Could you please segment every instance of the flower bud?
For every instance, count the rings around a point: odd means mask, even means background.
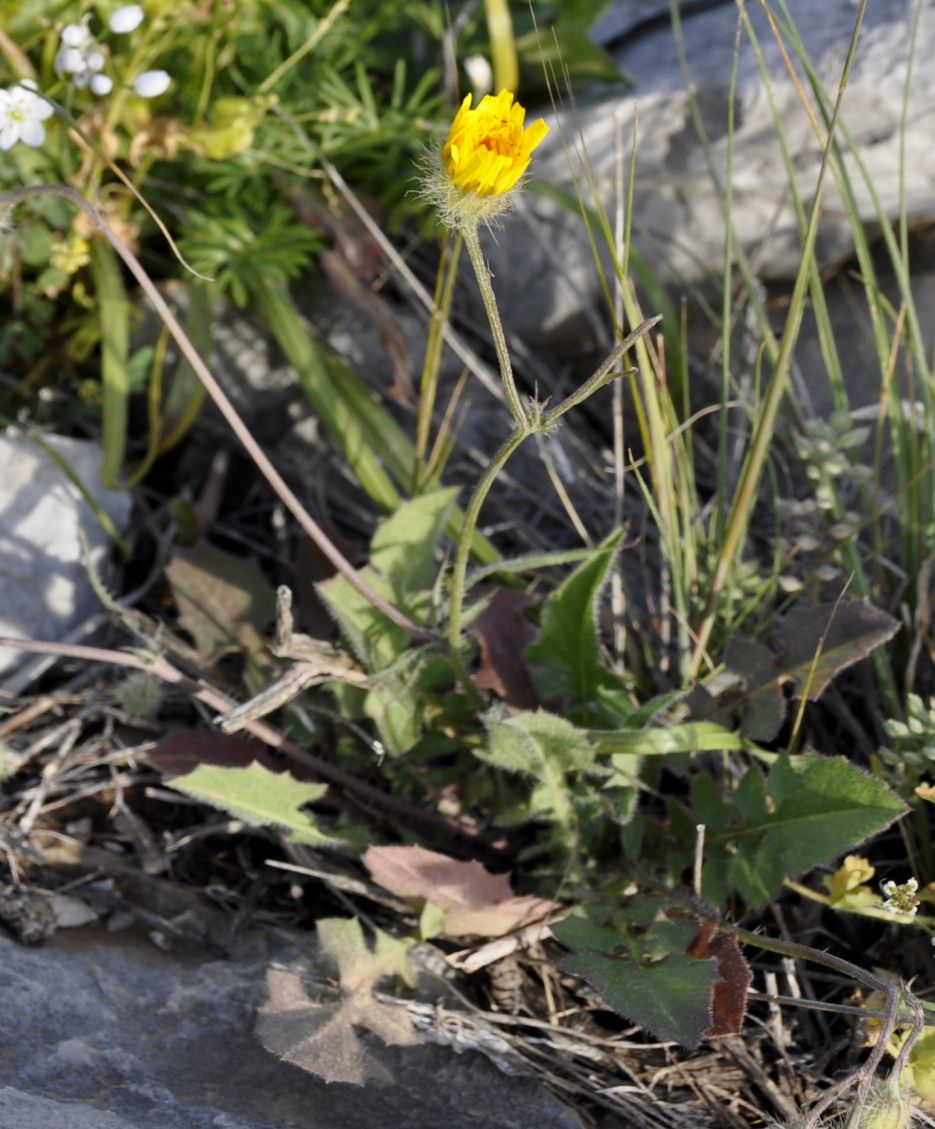
[[[133,88],[138,95],[145,98],[154,98],[166,92],[171,84],[171,78],[167,71],[162,70],[146,71],[139,75],[133,83]]]
[[[139,26],[145,16],[142,9],[139,5],[133,4],[121,7],[115,10],[110,17],[108,24],[111,31],[116,34],[129,34]]]

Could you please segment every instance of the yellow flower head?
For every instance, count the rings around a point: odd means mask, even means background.
[[[509,91],[503,90],[495,97],[486,94],[475,109],[471,109],[472,95],[468,93],[459,108],[442,151],[442,158],[449,177],[456,188],[483,196],[500,196],[514,188],[528,167],[532,152],[548,133],[548,126],[540,119],[524,130],[525,110]]]
[[[427,170],[425,194],[439,208],[444,222],[455,227],[482,219],[487,220],[511,206],[513,191],[519,184],[529,165],[532,152],[544,138],[549,128],[541,119],[524,128],[525,110],[508,90],[502,90],[497,96],[485,95],[475,108],[471,107],[472,95],[468,94],[460,106],[441,151],[439,164]]]

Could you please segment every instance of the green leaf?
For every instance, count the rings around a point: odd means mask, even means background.
[[[577,953],[561,961],[560,966],[564,971],[579,975],[597,990],[607,1005],[662,1040],[673,1040],[688,1048],[696,1047],[711,1023],[711,995],[717,975],[716,961],[710,959],[698,960],[679,953],[672,953],[663,959],[652,962],[618,959],[596,951]]]
[[[882,782],[866,774],[843,758],[825,758],[813,754],[781,758],[774,764],[766,780],[756,765],[747,772],[733,799],[739,817],[734,826],[709,834],[707,842],[708,857],[720,856],[713,869],[718,874],[726,862],[730,880],[751,906],[758,906],[778,892],[785,877],[797,875],[814,866],[830,861],[887,827],[907,809],[901,800]]]
[[[521,712],[507,718],[493,711],[484,718],[488,733],[488,744],[474,753],[480,759],[504,769],[532,776],[537,782],[524,809],[524,818],[547,817],[568,831],[575,823],[574,805],[566,773],[588,767],[593,762],[594,752],[585,732],[563,718],[541,711]]]
[[[469,573],[466,582],[466,589],[469,590],[491,576],[503,574],[515,574],[542,570],[589,559],[594,551],[591,547],[577,549],[545,551],[526,554],[480,566]]]
[[[338,575],[316,585],[316,589],[358,658],[369,671],[381,671],[397,659],[410,644],[408,632],[391,621],[342,576]],[[368,566],[361,570],[361,575],[377,593],[393,604],[395,594],[387,580]]]
[[[371,543],[370,564],[391,582],[400,594],[404,595],[430,588],[436,578],[435,549],[446,523],[448,514],[457,493],[457,488],[446,488],[433,491],[402,503],[392,515],[381,521]]]
[[[659,726],[647,729],[588,730],[589,737],[601,752],[607,753],[658,756],[667,756],[678,753],[688,753],[743,750],[752,752],[757,751],[757,746],[739,733],[733,732],[714,722],[691,722],[667,727]]]
[[[541,710],[535,712],[525,711],[506,717],[488,714],[485,720],[488,732],[488,745],[476,753],[480,758],[505,769],[537,776],[545,770],[563,772],[586,768],[593,762],[595,752],[585,732],[561,717]]]
[[[111,245],[101,238],[91,240],[91,267],[94,279],[95,295],[100,314],[102,394],[102,428],[103,462],[101,473],[102,485],[110,489],[118,488],[121,481],[127,436],[129,392],[128,366],[129,334],[129,306],[116,253]]]
[[[597,603],[623,536],[621,529],[611,535],[594,552],[590,559],[574,571],[551,597],[543,615],[539,639],[524,651],[524,657],[532,664],[538,664],[534,677],[541,695],[546,699],[568,695],[574,704],[587,705],[594,699],[598,686],[610,677],[610,673],[600,661],[597,628]]]
[[[305,805],[321,798],[327,790],[327,785],[300,782],[287,773],[274,773],[255,761],[246,767],[240,768],[203,764],[187,774],[170,780],[171,787],[228,813],[254,827],[273,826],[286,831],[290,839],[297,842],[322,846],[339,846],[341,841],[319,830],[313,817],[300,809]]]

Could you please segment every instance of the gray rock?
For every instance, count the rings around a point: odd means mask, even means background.
[[[87,578],[82,556],[81,535],[85,537],[94,567],[102,569],[112,546],[110,539],[79,490],[49,454],[24,435],[11,430],[0,436],[0,592],[0,634],[13,637],[59,640],[101,608]],[[97,443],[47,434],[42,441],[54,451],[121,533],[126,531],[132,501],[126,492],[106,490],[99,484],[103,456]],[[0,672],[7,672],[23,661],[23,653],[0,647]],[[5,687],[11,693],[18,692],[9,682]]]
[[[597,195],[612,215],[615,193],[616,136],[619,131],[627,161],[636,136],[633,224],[636,248],[657,275],[681,289],[721,273],[724,239],[722,208],[728,156],[727,121],[729,76],[737,25],[737,5],[720,4],[684,18],[683,29],[688,64],[710,145],[708,155],[697,138],[669,21],[644,22],[669,4],[622,0],[599,24],[596,33],[635,80],[635,89],[552,115],[553,132],[535,157],[535,176],[567,192],[574,182],[559,136],[571,147],[575,173],[582,176],[581,148],[586,149]],[[590,249],[580,217],[545,197],[526,192],[519,212],[487,246],[501,304],[512,330],[532,341],[561,345],[591,333],[584,313],[603,305]],[[800,241],[770,103],[749,40],[743,33],[734,111],[733,222],[737,239],[763,280],[792,278],[800,261]],[[899,127],[915,4],[904,0],[875,0],[869,7],[843,109],[843,119],[879,196],[884,214],[891,219],[899,213]],[[935,43],[935,4],[927,0],[921,15],[906,125],[906,206],[911,221],[935,219],[935,148],[930,144],[935,114],[935,72],[924,64]],[[813,196],[822,152],[759,4],[745,5],[757,33],[794,166],[797,187],[807,207]],[[832,94],[837,86],[857,8],[852,0],[788,0],[788,6],[818,74]],[[818,249],[823,264],[834,264],[851,252],[851,234],[833,184],[829,182]],[[878,215],[853,158],[849,162],[862,218],[873,225]]]
[[[527,1129],[580,1129],[579,1119],[532,1080],[504,1075],[486,1057],[439,1047],[387,1048],[375,1040],[367,1045],[398,1084],[375,1088],[326,1083],[267,1054],[254,1036],[255,1010],[264,997],[264,973],[272,960],[293,966],[312,949],[309,939],[257,931],[231,960],[169,955],[130,933],[111,935],[97,930],[59,933],[42,948],[23,948],[0,934],[0,986],[5,1016],[0,1038],[5,1088],[0,1090],[1,1129],[44,1129],[65,1124],[76,1129],[384,1129]]]

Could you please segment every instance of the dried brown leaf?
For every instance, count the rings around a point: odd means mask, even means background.
[[[512,707],[519,710],[535,710],[541,703],[528,668],[523,658],[523,652],[536,636],[536,630],[523,614],[536,601],[523,592],[501,587],[496,590],[489,603],[472,624],[471,631],[478,643],[480,654],[480,668],[473,679],[478,688],[490,690]]]
[[[256,1032],[267,1051],[328,1081],[355,1084],[393,1082],[392,1076],[367,1050],[354,1029],[363,1028],[378,1036],[386,1045],[418,1045],[421,1041],[412,1024],[407,1010],[373,999],[372,988],[381,977],[394,972],[408,979],[411,974],[404,957],[408,944],[378,931],[374,950],[367,948],[359,922],[355,919],[325,919],[317,924],[322,951],[337,961],[341,988],[340,999],[324,1002],[313,1001],[307,994],[297,972],[271,968],[267,975],[267,1001],[259,1010]]]
[[[175,729],[165,734],[147,754],[148,761],[161,772],[169,776],[187,775],[201,764],[208,764],[226,767],[245,767],[255,760],[274,772],[282,772],[286,767],[284,763],[270,755],[265,745],[256,739],[239,735],[229,735],[218,731],[189,729]]]
[[[205,542],[201,542],[193,548],[176,550],[166,572],[182,625],[192,637],[199,654],[209,665],[227,652],[243,650],[256,655],[265,654],[264,632],[275,615],[275,598],[273,588],[254,561],[235,557]]]
[[[718,978],[713,986],[711,1002],[711,1025],[704,1033],[704,1038],[739,1033],[746,1013],[747,992],[752,981],[752,973],[734,937],[719,932],[713,922],[703,922],[699,932],[687,950],[687,955],[697,959],[715,959]]]
[[[362,859],[375,882],[401,897],[431,902],[443,910],[442,932],[451,937],[473,936],[497,937],[549,917],[561,908],[558,903],[533,896],[514,895],[507,875],[493,875],[476,861],[460,861],[418,846],[408,847],[386,846],[369,848]]]

